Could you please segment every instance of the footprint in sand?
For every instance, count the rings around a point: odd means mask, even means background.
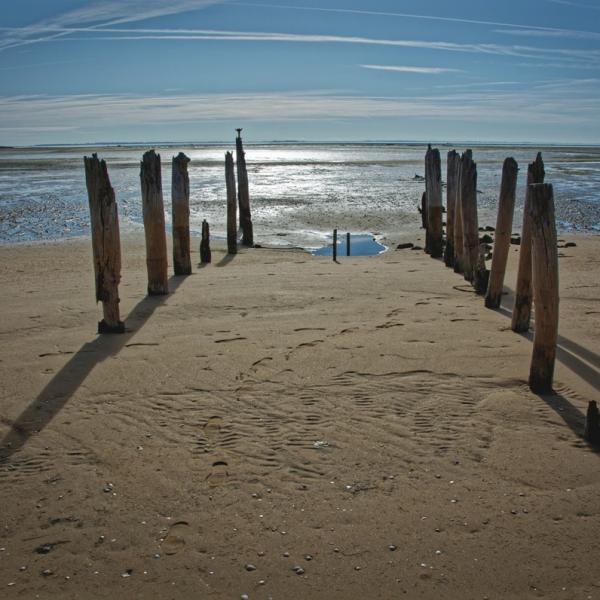
[[[180,521],[173,524],[170,528],[168,533],[164,539],[161,545],[164,554],[169,555],[174,555],[181,551],[186,546],[185,536],[187,532],[189,525],[186,521]]]
[[[216,486],[220,485],[224,483],[228,477],[227,466],[228,468],[228,463],[224,461],[215,461],[212,465],[211,471],[206,478],[210,485]]]
[[[207,438],[212,440],[218,435],[221,429],[222,423],[222,418],[218,416],[211,416],[208,420],[204,426],[204,430]]]

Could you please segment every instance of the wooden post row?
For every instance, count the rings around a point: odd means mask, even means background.
[[[447,163],[446,192],[447,201],[446,224],[446,245],[444,251],[444,261],[446,266],[451,267],[454,265],[454,228],[456,208],[457,186],[458,181],[456,163],[459,159],[459,155],[454,149],[448,152]]]
[[[518,270],[515,294],[515,301],[513,310],[511,327],[514,332],[525,332],[529,330],[532,300],[532,292],[531,237],[531,227],[529,206],[530,202],[530,184],[543,184],[545,175],[544,166],[541,153],[538,153],[534,162],[530,163],[528,167],[527,180],[523,213],[523,218]]]
[[[518,170],[518,163],[511,157],[505,159],[503,166],[495,235],[494,248],[490,278],[485,299],[485,306],[492,309],[500,308],[504,279],[510,246]]]
[[[351,256],[351,234],[349,231],[346,235],[346,256]]]
[[[253,246],[253,227],[251,218],[248,177],[244,150],[241,135],[241,129],[237,129],[238,135],[236,138],[236,154],[237,174],[238,192],[239,214],[240,228],[242,231],[242,244],[245,246]]]
[[[206,264],[211,263],[210,235],[209,225],[207,221],[203,219],[202,226],[200,248],[200,260],[202,264]]]
[[[98,333],[121,333],[125,331],[124,323],[120,320],[118,286],[121,275],[121,258],[118,210],[114,191],[110,183],[106,164],[104,160],[99,160],[97,154],[93,154],[91,158],[84,156],[84,161],[91,222],[91,232],[95,280],[96,300],[102,302],[103,310],[103,319],[98,324]]]
[[[337,229],[333,229],[333,244],[332,251],[333,261],[335,262],[337,259],[337,233],[338,233]]]
[[[191,275],[190,237],[189,222],[189,201],[190,191],[188,169],[188,164],[191,160],[182,152],[172,159],[172,224],[173,246],[173,262],[175,275]]]
[[[462,205],[462,160],[458,153],[454,160],[456,186],[455,201],[454,224],[454,272],[461,274],[464,273],[464,249],[463,228]]]
[[[146,258],[148,278],[148,295],[159,295],[168,294],[168,268],[166,239],[160,156],[153,149],[143,155],[140,174],[142,194],[142,203],[146,245]]]
[[[227,196],[227,242],[228,254],[237,254],[237,217],[236,194],[236,186],[234,170],[233,156],[231,152],[227,152],[225,156],[225,172]]]
[[[533,291],[535,310],[535,330],[529,380],[530,389],[536,393],[551,393],[558,335],[559,301],[558,256],[553,191],[552,185],[546,184],[530,184],[529,189],[529,199],[528,214],[531,224]]]
[[[433,149],[429,145],[426,155],[426,167],[425,171],[427,200],[427,236],[426,249],[432,258],[442,258],[443,250],[442,215],[441,166],[440,154],[438,149]]]

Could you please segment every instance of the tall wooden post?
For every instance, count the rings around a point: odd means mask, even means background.
[[[518,165],[514,158],[510,157],[505,159],[503,166],[498,208],[491,272],[485,302],[487,308],[496,309],[500,307],[504,280],[510,246],[518,170]]]
[[[190,193],[188,167],[190,160],[185,154],[180,152],[177,156],[172,158],[172,224],[173,246],[173,262],[175,275],[191,275],[190,237],[189,222],[189,197]]]
[[[441,164],[439,149],[433,149],[429,146],[426,156],[426,180],[428,228],[427,230],[428,238],[427,248],[432,258],[442,258],[443,250],[442,215]]]
[[[148,295],[159,295],[168,294],[168,267],[162,183],[160,155],[156,154],[154,150],[150,150],[143,155],[140,174],[142,194],[142,203],[146,245],[146,258],[148,277]]]
[[[251,218],[248,177],[246,164],[241,135],[241,128],[235,130],[239,133],[236,138],[236,152],[237,174],[238,192],[239,214],[240,227],[242,231],[242,244],[246,246],[253,246],[253,227]]]
[[[90,211],[92,244],[95,279],[96,300],[102,302],[103,310],[103,320],[98,323],[98,333],[124,333],[124,323],[120,320],[118,286],[121,275],[121,262],[120,239],[117,204],[114,191],[110,183],[106,164],[104,160],[99,160],[96,153],[90,157],[84,157],[86,180]]]
[[[531,229],[529,209],[530,184],[543,184],[545,175],[544,166],[541,153],[538,153],[534,162],[530,163],[528,167],[527,180],[523,213],[523,218],[518,270],[511,326],[512,330],[519,333],[528,331],[530,322],[532,299]]]
[[[463,258],[462,265],[465,279],[472,282],[474,279],[474,274],[477,267],[479,255],[479,239],[477,205],[477,170],[476,165],[472,159],[472,152],[468,150],[462,155],[461,162],[461,174],[460,178],[461,186],[461,207],[463,230]]]
[[[456,198],[454,220],[454,272],[461,274],[464,272],[463,262],[464,250],[463,227],[462,204],[462,181],[461,177],[462,171],[462,161],[460,155],[455,158]]]
[[[227,152],[225,156],[225,172],[227,196],[227,240],[228,254],[237,254],[237,217],[236,194],[236,186],[234,170],[233,156],[231,152]]]
[[[531,390],[536,393],[551,393],[558,333],[559,305],[558,255],[553,193],[553,187],[548,184],[531,184],[530,189],[529,215],[531,219],[533,288],[535,311],[535,329],[529,383]]]
[[[444,251],[444,261],[446,266],[451,267],[454,265],[454,228],[456,208],[457,186],[457,176],[456,163],[459,159],[459,155],[455,150],[451,150],[448,154],[447,159],[446,195],[447,201],[446,224],[446,245]]]
[[[346,235],[346,256],[351,256],[351,234],[349,231]]]
[[[333,229],[333,244],[332,251],[333,261],[335,262],[337,259],[337,233],[338,233],[337,229]]]
[[[202,226],[201,238],[200,247],[200,260],[202,264],[211,263],[210,235],[209,225],[207,221],[203,219]]]

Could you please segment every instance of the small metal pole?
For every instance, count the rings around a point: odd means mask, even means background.
[[[350,251],[351,247],[351,235],[349,231],[346,235],[346,244],[347,246],[346,251],[346,255],[349,257],[351,253]]]
[[[333,229],[333,261],[335,262],[337,259],[337,229]]]

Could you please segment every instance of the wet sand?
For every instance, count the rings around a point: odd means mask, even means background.
[[[600,533],[600,457],[582,440],[586,402],[600,399],[599,237],[570,237],[578,246],[560,250],[561,320],[554,396],[535,396],[527,387],[532,338],[510,331],[510,293],[500,311],[489,311],[461,277],[421,252],[407,249],[370,257],[317,258],[298,251],[244,250],[232,258],[213,248],[213,262],[188,277],[170,278],[170,296],[146,298],[145,262],[142,236],[124,237],[121,309],[128,333],[101,337],[94,334],[102,310],[95,305],[89,240],[0,247],[2,402],[0,406],[0,598],[224,598],[277,599],[397,598],[451,599],[600,598],[597,552]],[[514,288],[517,248],[513,245],[506,285]],[[387,242],[419,242],[416,234]]]

